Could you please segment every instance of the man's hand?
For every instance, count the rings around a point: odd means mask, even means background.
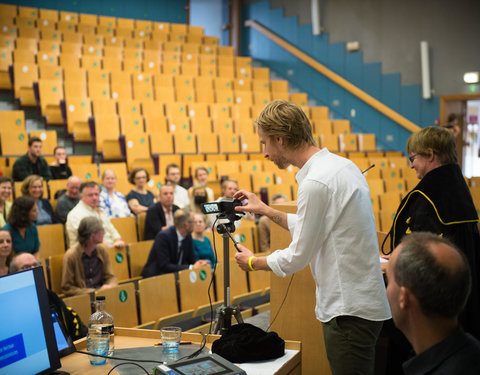
[[[253,252],[244,246],[240,244],[238,244],[239,251],[235,253],[235,259],[240,268],[245,271],[252,271],[249,267],[248,262],[249,258],[254,255]]]
[[[120,239],[116,239],[113,244],[114,247],[120,249],[120,248],[124,248],[125,246],[125,245],[124,241]]]
[[[209,260],[199,260],[194,263],[192,268],[195,269],[196,269],[211,265]]]
[[[269,207],[261,201],[254,193],[249,192],[245,190],[240,190],[235,193],[233,197],[242,201],[246,200],[248,201],[241,206],[234,207],[237,212],[247,212],[251,213],[264,215]]]
[[[103,290],[107,289],[112,288],[112,285],[108,284],[103,284],[99,289],[99,290]]]

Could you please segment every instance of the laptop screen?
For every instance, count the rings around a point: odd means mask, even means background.
[[[0,373],[13,374],[47,374],[61,367],[55,338],[47,292],[42,268],[38,267],[25,271],[0,277],[0,319],[1,323],[0,328]]]
[[[58,351],[61,358],[75,351],[75,347],[72,340],[68,334],[64,324],[62,320],[58,315],[54,307],[51,306],[51,316],[53,324],[57,346]]]

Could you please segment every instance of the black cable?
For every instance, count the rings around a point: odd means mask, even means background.
[[[193,358],[197,356],[201,353],[204,348],[206,344],[207,338],[208,335],[207,335],[202,332],[199,333],[203,336],[202,341],[200,348],[191,354],[182,357],[175,361],[176,362],[180,361],[184,359],[189,359]]]
[[[95,354],[88,352],[77,350],[74,352],[78,353],[91,356],[99,357],[107,359],[111,359],[125,361],[136,362],[153,363],[164,364],[164,362],[163,361],[149,360],[133,359],[121,358],[112,356],[108,356],[99,354]]]
[[[278,315],[281,310],[289,292],[289,290],[295,274],[292,274],[291,278],[288,285],[286,292],[282,301],[276,313],[274,318],[266,330],[266,332],[268,332],[275,321]]]
[[[113,367],[112,368],[107,374],[108,375],[110,375],[113,370],[122,365],[135,365],[139,367],[143,370],[144,370],[147,375],[151,375],[150,374],[145,368],[138,364],[134,362],[126,362],[118,364]]]

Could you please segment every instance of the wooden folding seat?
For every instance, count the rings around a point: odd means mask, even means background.
[[[40,8],[38,18],[41,20],[49,20],[55,22],[57,22],[59,19],[59,12],[56,10],[44,9]]]
[[[197,133],[197,139],[198,153],[205,154],[219,154],[218,135],[210,133],[211,132],[200,132],[202,133]]]
[[[215,64],[202,64],[201,62],[199,69],[199,75],[202,77],[217,77],[217,65]]]
[[[211,266],[207,266],[199,269],[189,270],[183,270],[178,272],[181,311],[185,311],[190,309],[194,309],[198,307],[209,303],[208,291],[212,276]],[[212,290],[212,298],[213,296],[213,288]]]
[[[82,48],[82,55],[90,55],[102,57],[102,46],[101,44],[97,45],[88,44],[84,44]]]
[[[165,111],[167,118],[179,117],[183,117],[188,116],[187,105],[185,102],[182,102],[178,101],[180,102],[175,102],[165,103]]]
[[[140,113],[136,113],[138,114],[122,115],[119,116],[120,120],[120,134],[122,135],[136,133],[144,133],[145,130],[143,118]]]
[[[14,76],[14,92],[15,98],[19,100],[22,106],[31,106],[36,105],[36,102],[33,90],[33,83],[38,81],[38,68],[36,64],[32,64],[16,63],[14,62],[13,66]]]
[[[186,38],[186,34],[184,33],[170,31],[169,37],[170,41],[174,41],[178,42],[185,43],[187,39]]]
[[[52,255],[47,258],[47,271],[49,283],[49,289],[60,295],[62,294],[61,284],[62,280],[62,276],[63,260],[64,254],[58,254],[56,255]]]
[[[102,160],[117,160],[122,159],[121,150],[119,140],[120,133],[119,126],[119,120],[116,114],[103,114],[99,115],[95,115],[94,119],[95,141],[95,146],[96,152],[102,155]]]
[[[238,65],[235,69],[235,76],[239,79],[251,79],[252,77],[252,68],[249,66],[242,66],[238,67]]]
[[[391,212],[395,213],[401,200],[401,196],[399,191],[389,191],[391,192],[386,192],[378,195],[379,199],[380,206],[380,210],[386,212]]]
[[[265,187],[267,187],[273,185],[275,180],[272,172],[254,172],[256,173],[252,173],[252,187],[254,192],[258,193],[260,192],[260,188]]]
[[[201,103],[206,104],[214,103],[215,99],[215,94],[214,90],[210,87],[197,87],[195,90],[195,94],[197,103]]]
[[[383,168],[391,166],[387,158],[385,157],[368,157],[370,164],[376,164],[374,165],[378,168]]]
[[[92,113],[91,106],[91,102],[89,99],[81,98],[74,98],[66,96],[65,107],[66,105],[67,127],[67,131],[71,134],[76,130],[84,128],[84,132],[88,130],[88,120]]]
[[[174,147],[176,154],[197,154],[196,140],[196,136],[192,133],[185,133],[181,132],[183,133],[178,133],[173,135]]]
[[[115,31],[114,27],[106,25],[100,25],[100,24],[96,26],[97,35],[101,35],[105,37],[107,40],[107,38],[110,39],[114,38],[116,42],[115,35]]]
[[[385,192],[385,187],[384,182],[382,179],[376,178],[369,178],[367,182],[369,186],[371,196],[374,196],[382,194]]]
[[[171,115],[167,117],[168,121],[168,126],[169,132],[173,133],[186,132],[188,133],[191,132],[190,119],[185,115],[180,115],[176,114],[178,115]]]
[[[380,219],[381,227],[382,232],[387,232],[391,229],[395,216],[395,212],[381,210],[378,214]]]
[[[123,63],[123,69],[124,71],[129,72],[136,74],[140,73],[143,71],[142,62],[141,58],[135,57],[137,58],[124,58]],[[135,52],[138,53],[140,52]]]
[[[218,134],[219,139],[220,151],[220,152],[225,153],[239,153],[240,151],[239,142],[240,144],[238,135],[230,134],[222,133],[224,134]]]
[[[79,13],[78,22],[80,24],[96,26],[97,25],[99,21],[99,17],[95,14],[93,14]]]
[[[76,31],[63,31],[63,42],[78,43],[82,44],[83,42],[83,34],[75,32]]]
[[[123,66],[121,58],[112,56],[104,56],[102,59],[102,69],[112,71],[121,71]],[[120,82],[116,82],[112,80],[112,86],[115,82],[117,85],[122,83]]]
[[[184,62],[183,60],[180,66],[180,73],[181,75],[190,76],[198,76],[199,74],[199,65],[196,56],[191,57],[193,56],[189,54],[188,55],[184,55]]]
[[[358,144],[357,135],[355,134],[344,134],[342,133],[338,135],[340,144],[340,151],[344,152],[357,151],[358,149]]]
[[[329,110],[327,106],[316,106],[314,107],[310,107],[310,118],[315,121],[316,120],[328,120],[329,118]]]
[[[135,100],[154,100],[154,94],[152,82],[152,75],[139,73],[133,75],[133,96]]]
[[[95,55],[83,55],[80,60],[81,62],[81,67],[87,69],[96,69],[101,70],[102,68],[102,60],[101,56]]]
[[[230,105],[234,104],[234,94],[232,89],[228,90],[224,89],[220,90],[217,89],[215,94],[215,103],[226,105]],[[247,105],[250,103],[246,103]],[[241,103],[236,103],[239,104]]]
[[[217,57],[217,61],[219,65],[220,66],[234,66],[234,56],[232,55],[220,55]]]
[[[86,39],[86,37],[97,37],[96,30],[96,26],[92,25],[82,24],[78,23],[76,27],[78,33],[79,33],[83,34],[84,38],[85,41]]]
[[[95,291],[95,297],[100,296],[105,296],[106,302],[105,309],[115,317],[115,325],[118,327],[133,327],[138,325],[137,306],[135,290],[135,286],[133,282],[126,283],[107,289]]]
[[[384,178],[385,186],[385,190],[387,193],[390,192],[398,192],[403,193],[407,191],[407,189],[404,178],[397,177],[395,178]]]
[[[70,167],[72,171],[72,174],[78,176],[83,180],[92,180],[98,182],[100,181],[98,175],[98,169],[97,164],[90,163],[88,164],[71,164]]]
[[[212,123],[213,125],[213,132],[219,134],[233,134],[234,132],[233,122],[231,118],[223,117],[221,118],[213,119]]]
[[[190,117],[191,127],[191,131],[196,134],[201,133],[205,133],[212,132],[212,120],[207,116],[197,116],[193,117]]]
[[[58,66],[58,62],[59,52],[57,51],[49,51],[51,52],[42,51],[37,54],[37,63],[39,67],[47,65],[54,66]]]
[[[19,64],[35,64],[36,62],[36,51],[37,50],[33,51],[27,48],[25,49],[20,49],[16,48],[13,52],[13,59],[14,63]]]
[[[241,152],[246,153],[257,153],[261,152],[262,149],[259,140],[258,135],[252,132],[253,133],[246,133],[240,134],[241,146]]]
[[[256,253],[256,245],[255,232],[256,226],[254,222],[242,218],[241,222],[240,227],[235,230],[233,236],[236,241]],[[233,258],[234,253],[230,254]],[[251,225],[249,224],[253,224],[253,228]]]
[[[389,166],[381,169],[382,177],[384,180],[391,179],[395,179],[403,177],[403,169],[398,167],[391,167]]]
[[[19,51],[14,57],[17,62],[25,62],[29,63],[30,59],[26,59],[26,60],[21,59],[22,56],[20,54],[25,53],[20,51],[26,51],[30,52],[28,55],[29,58],[33,52],[34,55],[38,50],[38,42],[39,42],[38,38],[22,37],[18,37],[15,41],[15,49]]]
[[[124,28],[118,27],[115,30],[115,36],[123,39],[128,40],[132,39],[133,35],[133,33],[132,29],[128,28]]]
[[[321,134],[319,138],[320,138],[321,142],[320,143],[322,148],[325,147],[330,151],[340,151],[339,146],[339,142],[338,135],[334,134]]]
[[[398,155],[400,156],[387,156],[388,161],[390,166],[393,167],[410,168],[410,166],[407,162],[408,159],[402,155]]]
[[[78,56],[79,55],[68,53],[60,53],[59,58],[59,65],[65,68],[67,67],[72,68],[80,68],[80,60]]]
[[[41,109],[41,113],[44,117],[48,125],[49,124],[63,124],[63,119],[60,108],[60,101],[64,99],[62,80],[50,80],[38,79],[39,104]]]
[[[42,155],[54,155],[54,148],[58,145],[57,136],[57,132],[54,130],[38,130],[36,131],[30,131],[29,134],[30,138],[35,137],[39,137],[42,141]]]
[[[15,5],[0,4],[0,11],[3,16],[8,16],[13,18],[17,16],[17,6]]]
[[[152,33],[152,40],[156,42],[168,42],[169,40],[169,33],[163,30],[160,30],[154,29]]]
[[[48,188],[50,199],[50,204],[51,202],[53,208],[55,209],[56,204],[57,200],[56,200],[55,196],[60,190],[64,190],[66,189],[67,179],[63,179],[53,180],[53,179],[48,181]],[[63,229],[62,227],[62,231],[63,233]]]
[[[288,81],[284,80],[273,80],[271,81],[270,82],[270,89],[272,93],[272,94],[276,92],[285,93],[289,94],[288,93]]]
[[[25,112],[22,110],[14,110],[10,111],[6,110],[2,110],[0,113],[0,122],[2,126],[1,130],[8,130],[6,129],[15,130],[19,130],[26,131],[25,122]]]
[[[117,21],[116,17],[110,16],[103,16],[99,15],[98,18],[98,25],[104,25],[106,26],[115,28],[117,25]]]
[[[132,100],[133,96],[133,92],[131,82],[131,74],[127,72],[119,71],[111,71],[111,90],[112,94],[111,95],[112,99],[119,100]]]
[[[54,255],[64,255],[66,249],[65,244],[65,240],[63,224],[51,224],[49,225],[43,225],[37,227],[39,238],[41,244],[39,252],[39,258],[47,258]]]
[[[234,91],[234,102],[238,105],[244,105],[251,106],[253,103],[253,98],[252,91]]]
[[[40,34],[39,29],[38,29],[32,25],[33,26],[25,25],[16,26],[17,30],[18,37],[23,38],[30,38],[38,40],[40,38]]]
[[[140,101],[132,100],[118,100],[117,103],[117,112],[119,116],[134,116],[141,115],[141,103]]]
[[[78,13],[64,11],[60,11],[59,16],[59,21],[68,22],[68,23],[77,24],[79,21],[79,17]]]
[[[78,315],[83,322],[87,322],[92,313],[92,308],[91,295],[88,293],[82,294],[74,296],[68,297],[63,298],[63,301],[68,308],[72,308]]]
[[[53,52],[57,54],[57,57],[60,53],[61,47],[60,49],[61,42],[57,40],[41,40],[39,41],[38,42],[38,52],[40,53],[45,52],[50,53],[48,52]]]
[[[219,177],[220,176],[228,176],[232,173],[239,173],[240,171],[239,163],[238,161],[230,160],[226,160],[224,161],[217,161],[216,164],[216,169]]]
[[[233,78],[235,77],[235,68],[232,66],[227,65],[223,66],[222,65],[218,65],[217,69],[217,73],[218,77]]]
[[[248,174],[259,172],[263,171],[263,166],[261,161],[259,160],[242,160],[240,161],[239,162],[240,172]]]
[[[205,103],[189,103],[188,106],[188,115],[192,118],[198,117],[201,118],[205,118],[209,117],[209,105]]]
[[[118,58],[116,59],[122,60],[123,58],[123,47],[115,45],[111,46],[113,45],[106,46],[108,45],[104,45],[103,50],[104,54],[104,58],[107,57]]]
[[[233,80],[233,87],[235,91],[251,91],[252,89],[252,80],[249,78],[237,78]]]
[[[88,95],[89,99],[94,100],[98,100],[109,99],[110,97],[110,86],[108,76],[107,74],[106,77],[103,81],[98,80],[94,81],[89,80],[87,85],[88,89]]]
[[[127,253],[126,248],[121,248],[109,247],[107,250],[109,254],[110,261],[112,266],[113,272],[117,279],[121,283],[130,280],[129,271]],[[130,218],[134,220],[131,216]]]
[[[350,121],[348,120],[331,120],[333,132],[335,134],[350,134],[351,132],[351,128]]]
[[[141,324],[156,321],[160,318],[172,315],[173,314],[178,313],[177,294],[175,275],[174,273],[170,273],[139,280],[138,285]],[[130,246],[130,254],[137,249],[132,250]],[[142,265],[142,269],[145,264],[147,257]],[[150,251],[150,247],[148,247],[148,252]]]
[[[11,90],[12,86],[9,73],[9,66],[13,64],[12,53],[10,49],[0,47],[0,89]]]
[[[147,134],[143,133],[135,134],[130,133],[125,135],[126,152],[126,156],[127,164],[129,170],[133,169],[136,161],[148,164],[146,160],[150,161],[149,168],[151,173],[153,169],[152,161],[150,155],[150,144],[149,139]]]
[[[269,68],[264,68],[255,67],[252,71],[252,78],[256,80],[258,79],[265,80],[269,80],[270,78],[270,73]]]
[[[0,131],[0,143],[2,151],[2,156],[11,155],[22,155],[27,152],[28,144],[28,136],[26,131],[22,128],[13,128],[7,129],[3,127]]]
[[[221,103],[213,103],[211,104],[210,105],[210,115],[212,119],[218,119],[228,117],[226,118],[231,118],[231,106],[227,104]]]
[[[119,36],[112,36],[107,34],[106,36],[104,33],[105,39],[104,47],[119,47],[123,49],[124,45],[124,38]]]
[[[57,30],[61,31],[63,33],[76,33],[77,31],[76,24],[71,22],[63,21],[58,21],[57,24]]]

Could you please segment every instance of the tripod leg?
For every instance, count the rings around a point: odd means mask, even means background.
[[[235,314],[235,316],[234,314],[236,320],[238,324],[244,323],[242,316],[240,312],[240,310],[237,306],[234,308]]]

